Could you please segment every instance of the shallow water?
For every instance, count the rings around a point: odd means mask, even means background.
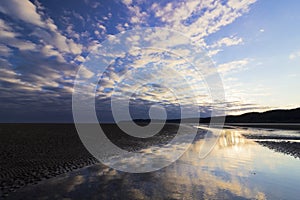
[[[199,150],[203,144],[203,139],[200,137],[194,142],[186,153],[177,161],[169,166],[154,172],[142,174],[133,174],[117,171],[104,166],[100,164],[92,166],[51,179],[44,181],[37,185],[27,187],[10,196],[13,199],[21,199],[25,196],[29,199],[35,198],[44,199],[60,199],[64,198],[79,199],[204,199],[299,199],[300,193],[299,189],[300,185],[300,159],[287,155],[273,151],[256,143],[251,139],[247,139],[242,135],[249,134],[272,135],[282,135],[295,136],[296,133],[285,131],[257,129],[252,128],[250,129],[230,129],[224,130],[213,150],[208,156],[203,159],[199,159]],[[176,147],[168,146],[171,149]]]

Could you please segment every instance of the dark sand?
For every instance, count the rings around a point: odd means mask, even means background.
[[[54,124],[50,125],[42,124],[1,124],[0,129],[0,153],[0,190],[3,196],[5,196],[14,191],[29,184],[35,184],[44,179],[46,179],[95,163],[96,161],[87,151],[83,146],[76,133],[74,125],[62,125]]]
[[[300,123],[225,123],[225,125],[237,127],[241,127],[248,128],[250,127],[255,128],[259,128],[274,129],[291,130],[300,130]]]
[[[272,150],[289,155],[290,155],[296,158],[300,158],[300,133],[299,131],[299,136],[294,136],[276,135],[272,135],[271,131],[269,135],[260,135],[244,134],[243,136],[247,138],[247,139],[251,139],[263,146],[264,146]],[[269,125],[268,127],[259,127],[261,128],[276,129],[280,129],[284,130],[283,127],[284,127],[288,128],[285,130],[299,130],[299,129],[298,125],[288,126],[273,126]]]
[[[7,196],[12,192],[27,185],[37,184],[40,181],[96,163],[97,161],[85,148],[81,142],[73,124],[0,124],[0,196]],[[121,148],[133,151],[158,143],[166,143],[171,140],[176,132],[178,126],[174,124],[166,125],[161,132],[157,134],[153,137],[148,139],[139,139],[129,136],[121,131],[116,125],[110,124],[101,125],[108,138]]]
[[[0,197],[9,196],[10,193],[28,185],[36,184],[42,181],[86,166],[95,164],[97,161],[85,148],[81,142],[73,124],[0,124]],[[118,146],[127,150],[134,151],[154,145],[168,143],[174,136],[178,128],[177,124],[166,124],[162,131],[153,137],[145,139],[140,139],[132,137],[124,133],[115,124],[106,124],[101,126],[104,130],[108,138]],[[261,139],[287,139],[298,140],[300,137],[295,137],[259,136],[248,135],[247,137],[256,141],[260,144],[276,151],[291,155],[300,159],[300,143],[292,142],[279,142],[261,141]]]
[[[243,135],[248,139],[264,140],[300,140],[300,134],[299,132],[299,137],[293,136],[278,136],[274,135],[276,136],[262,135]]]
[[[143,199],[236,199],[297,199],[299,196],[300,160],[282,153],[276,153],[271,151],[267,148],[255,143],[256,139],[247,140],[241,134],[251,134],[270,135],[272,136],[280,134],[288,136],[297,135],[297,131],[275,131],[255,129],[244,130],[242,129],[225,130],[215,148],[205,160],[199,159],[198,155],[199,151],[203,144],[202,137],[196,139],[191,147],[179,160],[164,168],[150,173],[133,174],[119,171],[106,167],[101,164],[97,164],[67,173],[58,176],[49,180],[45,180],[36,185],[31,185],[10,194],[9,199],[48,199]],[[178,145],[177,144],[166,147],[172,149]],[[201,136],[206,131],[202,131],[196,136]],[[132,162],[138,161],[133,159]]]
[[[281,142],[263,141],[255,141],[262,145],[277,152],[279,152],[290,155],[296,158],[300,158],[300,143],[298,142],[293,142],[287,141]]]

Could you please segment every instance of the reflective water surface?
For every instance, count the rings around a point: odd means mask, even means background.
[[[106,167],[100,164],[92,166],[48,180],[46,180],[37,185],[27,187],[10,196],[13,199],[24,199],[25,195],[28,199],[34,198],[45,199],[161,199],[299,199],[300,193],[300,159],[291,156],[276,152],[260,145],[251,139],[247,139],[242,135],[252,134],[269,135],[284,135],[298,137],[300,136],[299,132],[293,131],[288,131],[257,129],[225,129],[212,152],[204,159],[199,158],[199,150],[203,142],[201,135],[195,141],[188,150],[181,158],[171,165],[158,171],[144,174],[133,174],[121,172]],[[178,147],[169,146],[170,149]]]

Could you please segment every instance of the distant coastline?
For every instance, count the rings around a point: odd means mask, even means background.
[[[300,108],[294,108],[296,109],[284,110],[285,109],[272,110],[264,112],[252,112],[239,115],[233,115],[212,117],[198,118],[173,119],[162,120],[158,119],[134,119],[133,121],[141,126],[145,126],[151,122],[158,123],[182,123],[180,122],[186,123],[195,122],[199,121],[200,124],[209,124],[213,118],[215,122],[221,122],[228,126],[248,127],[265,128],[288,129],[296,130],[300,130]],[[60,123],[56,122],[29,122],[31,123],[25,122],[5,122],[0,124],[53,124],[51,125],[58,124],[56,125],[65,124],[74,124],[74,122],[64,122]],[[110,125],[117,124],[114,122],[100,122],[100,124],[105,124]],[[130,121],[123,121],[120,123],[127,123]],[[95,124],[93,123],[81,123],[84,124]]]
[[[210,123],[211,119],[214,119],[214,121],[224,121],[221,119],[225,117],[224,124],[228,125],[244,127],[249,127],[270,128],[289,129],[293,129],[300,130],[300,108],[293,109],[287,110],[280,109],[276,110],[272,110],[264,112],[252,112],[239,115],[235,115],[221,116],[213,117],[199,118],[199,124],[206,124]],[[139,123],[148,123],[152,120],[148,119],[135,119],[134,122]],[[180,123],[182,119],[169,119],[165,121],[168,123]],[[186,122],[194,122],[198,120],[197,118],[191,118],[183,120]],[[161,120],[155,120],[155,122],[164,122]]]

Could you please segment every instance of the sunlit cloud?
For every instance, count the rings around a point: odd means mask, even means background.
[[[248,11],[250,6],[257,1],[255,0],[245,1],[228,1],[227,4],[222,4],[216,1],[192,1],[173,3],[168,3],[165,7],[160,7],[155,5],[153,8],[156,12],[158,17],[169,27],[182,32],[188,35],[197,41],[201,42],[203,38],[217,31],[222,27],[232,23],[233,22],[244,13]]]
[[[24,0],[26,1],[11,0],[9,1],[4,1],[1,3],[0,12],[4,13],[13,17],[19,20],[22,20],[28,23],[30,23],[36,25],[40,27],[45,27],[45,24],[42,22],[41,17],[36,11],[36,6],[32,3],[30,1]]]
[[[256,105],[252,107],[259,107],[259,105],[248,101],[247,91],[244,86],[238,86],[227,80],[246,70],[251,70],[250,66],[255,58],[251,56],[237,55],[234,59],[221,56],[225,53],[241,45],[246,45],[249,40],[245,35],[235,30],[222,32],[225,27],[232,26],[250,12],[256,0],[202,1],[197,0],[160,2],[156,1],[141,1],[129,0],[105,2],[90,1],[77,2],[79,9],[72,5],[63,5],[58,7],[50,2],[36,1],[32,2],[27,0],[22,1],[13,0],[2,2],[0,8],[0,62],[1,66],[0,89],[4,91],[9,87],[16,91],[10,95],[5,91],[2,96],[10,97],[10,105],[23,94],[29,99],[38,99],[37,93],[40,93],[49,99],[45,101],[35,101],[45,105],[59,102],[61,108],[71,107],[63,102],[69,102],[73,91],[73,84],[78,67],[88,61],[88,55],[94,49],[101,46],[102,41],[125,42],[130,46],[141,43],[141,38],[126,38],[126,41],[118,41],[115,35],[123,31],[145,27],[160,27],[176,31],[188,37],[191,41],[205,49],[208,55],[218,59],[216,67],[224,80],[224,85],[229,101],[238,102],[239,108],[243,109],[248,103]],[[149,52],[145,53],[138,59],[139,52],[134,49],[128,49],[127,55],[121,50],[105,56],[113,58],[121,58],[118,62],[130,55],[136,58],[130,61],[131,68],[124,67],[124,71],[119,71],[118,65],[125,65],[129,63],[116,63],[109,68],[104,78],[99,82],[96,94],[98,98],[106,101],[114,92],[113,88],[122,83],[122,92],[127,93],[139,85],[122,82],[122,76],[132,80],[138,77],[131,75],[132,69],[138,70],[146,66],[150,69],[144,72],[151,79],[162,77],[168,80],[167,84],[177,87],[180,94],[184,94],[187,105],[191,100],[187,86],[197,88],[196,94],[203,109],[212,107],[208,92],[203,85],[203,78],[190,69],[187,60],[176,58],[168,60]],[[167,35],[161,34],[158,39],[157,36],[145,33],[145,38],[149,43],[162,49],[172,47],[173,40],[178,44],[182,41],[182,47],[175,47],[179,57],[188,59],[191,52],[184,46],[185,40],[180,41],[173,35]],[[167,91],[157,92],[150,92],[148,88],[140,88],[140,94],[136,99],[161,102],[169,105],[175,102]],[[161,66],[166,66],[185,75],[188,80],[188,85],[178,81],[168,70]],[[291,60],[295,60],[300,56],[299,51],[284,54]],[[81,76],[85,77],[91,77],[100,75],[87,69]],[[149,73],[154,71],[153,65],[160,66],[161,73],[151,77]],[[260,27],[256,27],[256,31],[263,32],[270,29],[264,25]],[[209,72],[204,63],[201,69],[205,72]],[[253,91],[253,95],[258,95],[262,93]],[[235,98],[240,95],[239,100]]]
[[[211,45],[210,48],[219,48],[225,46],[231,46],[238,45],[243,43],[243,39],[242,38],[234,37],[225,37]]]
[[[237,72],[242,70],[246,70],[247,69],[247,65],[248,65],[250,61],[248,60],[251,60],[247,58],[245,59],[239,60],[226,63],[220,64],[218,67],[218,71],[224,75],[228,74],[229,73]]]

